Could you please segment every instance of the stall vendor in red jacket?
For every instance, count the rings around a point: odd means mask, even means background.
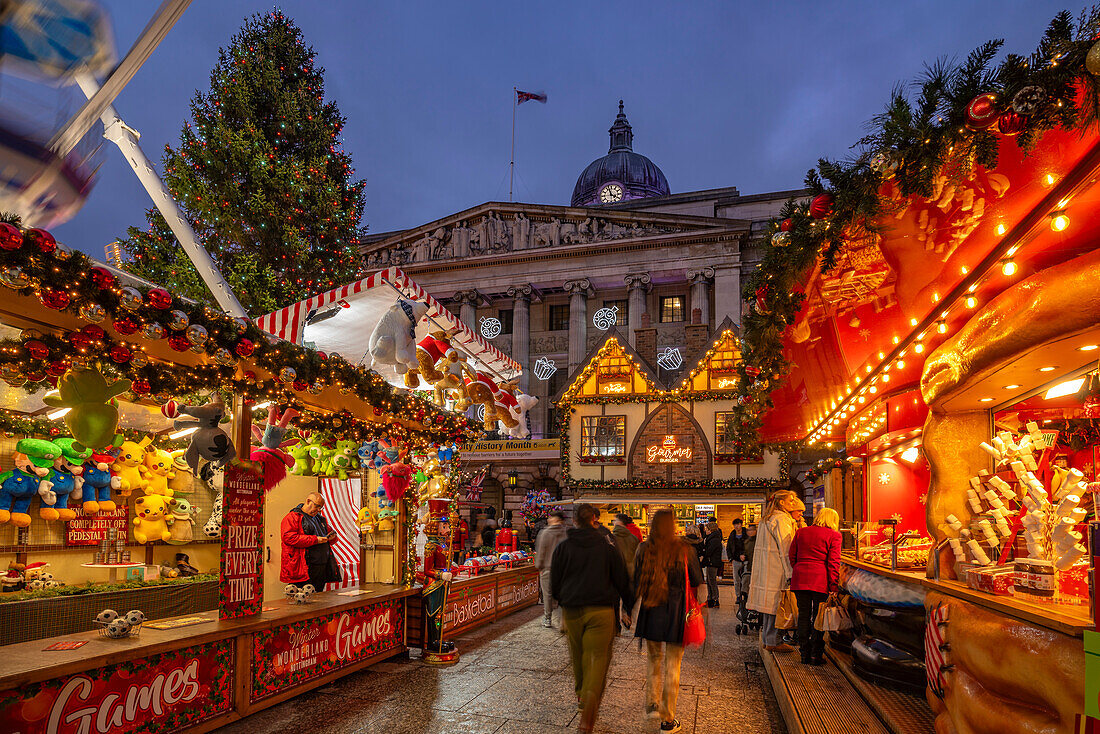
[[[310,582],[316,591],[321,592],[328,579],[328,543],[336,537],[336,532],[326,532],[328,528],[321,511],[325,501],[319,493],[310,493],[302,504],[295,507],[281,521],[281,537],[282,545],[280,579],[283,583],[292,583],[303,586]]]

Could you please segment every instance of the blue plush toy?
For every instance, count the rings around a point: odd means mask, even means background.
[[[0,508],[0,523],[12,521],[19,527],[26,527],[30,522],[29,507],[32,499],[39,491],[40,478],[33,473],[28,473],[19,468],[0,474]]]
[[[117,508],[111,494],[112,489],[119,489],[121,483],[119,478],[111,473],[111,467],[115,459],[114,455],[103,453],[93,453],[90,459],[84,464],[84,488],[83,509],[86,515],[94,515],[100,512],[112,512]]]
[[[78,500],[83,496],[83,479],[84,463],[91,455],[92,451],[86,448],[78,449],[75,439],[68,437],[61,437],[52,442],[61,449],[62,455],[56,459],[54,464],[53,489],[55,500],[49,503],[44,496],[40,510],[40,516],[47,520],[59,520],[67,522],[75,518],[77,512],[69,507],[69,499]]]
[[[375,457],[379,449],[379,443],[376,439],[375,441],[365,442],[360,446],[357,452],[362,468],[370,468],[375,465]]]

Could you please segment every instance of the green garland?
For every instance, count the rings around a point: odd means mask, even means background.
[[[0,342],[0,365],[8,368],[3,378],[34,393],[50,371],[76,359],[91,363],[94,356],[105,370],[136,381],[142,392],[162,400],[220,385],[253,400],[270,400],[303,408],[295,393],[318,391],[332,385],[373,406],[376,417],[396,416],[425,425],[424,436],[436,443],[468,440],[474,435],[465,415],[448,413],[434,405],[390,386],[379,374],[334,355],[328,355],[275,338],[249,322],[163,292],[152,294],[167,299],[162,308],[153,306],[149,287],[136,287],[141,303],[128,309],[123,302],[124,288],[106,268],[96,267],[85,254],[38,243],[53,239],[40,229],[23,232],[23,244],[15,249],[0,249],[0,285],[26,296],[37,296],[46,306],[79,316],[90,324],[85,329],[96,335],[96,323],[119,330],[119,323],[139,331],[153,324],[163,325],[166,336],[174,334],[166,325],[172,311],[184,312],[189,326],[203,327],[207,339],[192,350],[204,355],[206,362],[192,367],[153,360],[139,367],[128,361],[115,363],[104,357],[117,345],[138,353],[141,349],[105,335],[82,347],[73,344],[72,332],[63,337],[24,333],[24,340],[32,336],[48,346],[50,354],[46,359],[33,359],[17,340]],[[261,379],[247,371],[243,379],[235,377],[238,358],[248,357],[258,366],[285,380]],[[392,433],[419,433],[391,425]]]
[[[959,66],[938,61],[927,70],[914,97],[906,97],[904,86],[896,88],[885,111],[872,120],[872,131],[858,142],[859,154],[847,161],[820,160],[817,168],[808,172],[805,183],[812,196],[831,196],[831,212],[824,218],[811,217],[809,203],[788,202],[770,229],[775,234],[786,219],[785,237],[772,237],[763,243],[761,266],[744,282],[743,297],[756,303],[742,323],[743,361],[738,365],[739,393],[758,407],[757,417],[773,405],[769,394],[790,369],[783,354],[785,330],[794,323],[806,297],[801,287],[815,264],[825,274],[833,268],[844,242],[877,232],[876,219],[890,206],[879,197],[883,182],[892,177],[901,196],[930,196],[936,178],[945,174],[952,182],[968,178],[976,166],[995,167],[1000,137],[992,129],[968,130],[967,106],[979,95],[995,94],[997,114],[1013,112],[1014,97],[1027,88],[1039,88],[1036,108],[1029,114],[1014,114],[1018,145],[1028,152],[1045,131],[1056,128],[1085,130],[1100,118],[1100,81],[1086,69],[1085,60],[1100,29],[1100,13],[1095,9],[1081,15],[1076,24],[1065,10],[1054,17],[1035,52],[1029,57],[1010,54],[995,68],[992,63],[1004,42],[991,41],[978,48]],[[750,380],[745,368],[758,369],[764,380],[759,383]]]
[[[76,585],[63,585],[39,590],[12,592],[0,594],[0,603],[18,602],[36,599],[104,593],[133,589],[170,585],[182,585],[207,582],[218,581],[218,574],[200,574],[192,577],[168,579],[163,578],[151,581],[130,581],[114,583],[94,583],[90,582]]]

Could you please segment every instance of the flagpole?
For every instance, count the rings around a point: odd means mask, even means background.
[[[511,148],[510,173],[509,202],[513,202],[514,163],[515,135],[516,112],[518,93],[518,89],[513,86],[513,114],[512,125]]]

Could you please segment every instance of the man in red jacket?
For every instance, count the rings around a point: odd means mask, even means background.
[[[302,504],[292,509],[282,520],[281,527],[282,553],[281,558],[280,581],[303,586],[307,583],[311,583],[317,592],[322,591],[327,580],[327,561],[323,566],[319,564],[310,564],[307,560],[307,549],[322,544],[327,544],[337,535],[333,532],[323,535],[308,534],[303,528],[303,523],[308,516],[308,522],[312,527],[314,518],[319,517],[324,501],[319,493],[310,493]]]

